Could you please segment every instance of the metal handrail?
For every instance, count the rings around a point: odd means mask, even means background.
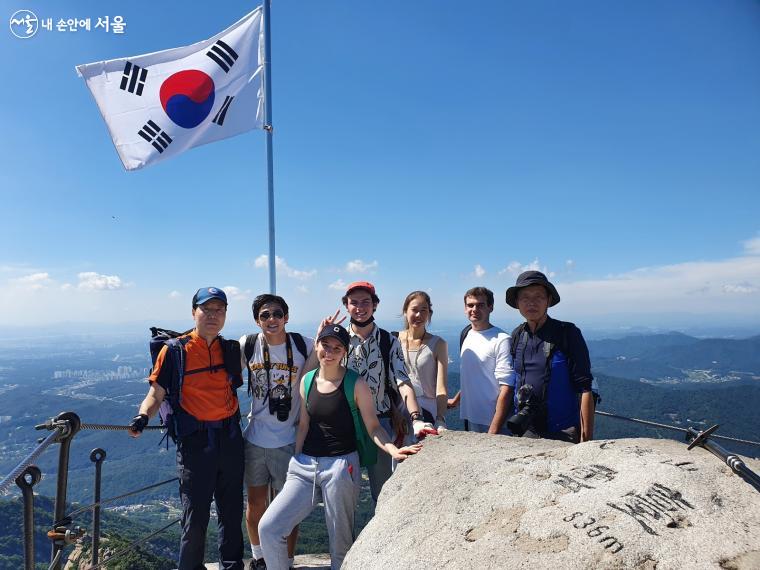
[[[95,503],[76,509],[66,516],[65,512],[68,481],[69,449],[73,437],[81,429],[120,431],[129,430],[130,426],[82,423],[77,415],[71,412],[65,412],[35,427],[36,430],[45,429],[52,431],[0,482],[0,494],[5,494],[14,482],[22,491],[24,507],[24,569],[31,570],[35,567],[34,551],[33,494],[33,486],[39,482],[41,474],[35,463],[39,456],[53,443],[60,443],[53,527],[47,534],[52,542],[50,570],[60,570],[63,548],[84,535],[84,528],[72,526],[73,517],[89,510],[93,510],[93,546],[98,549],[99,537],[99,515],[101,506],[179,480],[176,477],[140,488],[117,496],[102,500],[99,495],[100,483],[100,468],[106,454],[100,447],[90,454],[90,459],[95,463],[96,475],[95,489],[96,489]],[[179,521],[179,519],[158,530],[132,543],[130,547],[147,541]],[[92,568],[99,568],[123,553],[118,553],[97,565],[97,553],[93,552]],[[152,426],[144,428],[151,431],[165,430],[164,426]]]
[[[55,431],[42,440],[34,450],[17,465],[0,483],[0,494],[6,494],[11,486],[22,473],[29,467],[33,465],[36,460],[44,451],[48,447],[60,437],[63,431]]]
[[[115,502],[123,498],[141,493],[142,492],[148,490],[179,480],[178,476],[161,482],[149,485],[142,488],[127,492],[127,493],[98,501],[94,503],[77,509],[68,514],[65,518],[70,519],[77,515],[92,509]]]
[[[624,416],[607,412],[597,411],[595,413],[601,416],[624,420],[634,423],[677,431],[688,434],[691,428],[683,428],[666,424],[655,422],[648,420],[643,420],[636,418],[631,418]],[[760,442],[713,434],[711,438],[716,439],[749,445],[760,446]]]
[[[104,566],[117,558],[122,556],[127,553],[131,552],[135,546],[139,545],[146,542],[155,536],[167,530],[172,526],[180,522],[180,519],[176,519],[158,530],[136,540],[110,556],[95,566],[90,567],[88,570],[95,570],[106,567]]]

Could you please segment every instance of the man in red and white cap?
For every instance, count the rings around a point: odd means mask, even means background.
[[[411,418],[415,437],[423,437],[428,433],[436,433],[432,425],[423,421],[420,409],[405,364],[400,344],[394,336],[374,324],[374,314],[380,301],[372,283],[365,281],[357,281],[348,286],[342,301],[348,312],[350,319],[348,330],[350,337],[347,366],[365,379],[375,400],[376,411],[382,427],[393,437],[403,439],[406,422],[400,410],[404,404]],[[393,473],[393,462],[388,454],[379,454],[377,463],[368,469],[372,499],[376,502],[383,485]]]

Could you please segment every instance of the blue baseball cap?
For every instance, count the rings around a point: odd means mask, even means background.
[[[202,305],[212,299],[217,299],[221,301],[226,305],[228,304],[226,295],[222,289],[211,287],[199,288],[193,297],[192,303],[193,309],[199,305]]]

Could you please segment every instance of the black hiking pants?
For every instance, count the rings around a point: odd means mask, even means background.
[[[179,559],[179,570],[195,570],[204,569],[206,533],[210,515],[211,500],[215,500],[218,523],[219,569],[230,570],[243,570],[243,538],[242,534],[244,461],[243,440],[238,415],[234,420],[221,427],[203,429],[177,440],[177,459],[180,483],[180,494],[183,510],[181,522],[182,528]]]

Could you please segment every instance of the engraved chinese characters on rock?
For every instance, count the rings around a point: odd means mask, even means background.
[[[597,525],[598,520],[594,517],[585,513],[579,512],[576,512],[564,517],[563,521],[571,523],[574,528],[584,531],[589,538],[598,539],[598,543],[603,545],[605,549],[615,553],[619,552],[625,547],[616,537],[607,533],[610,527],[605,525]]]
[[[698,471],[698,469],[693,462],[689,461],[674,462],[671,458],[666,460],[659,462],[664,465],[670,465],[676,467],[681,470],[686,471],[693,472]]]
[[[559,474],[554,480],[555,483],[569,490],[574,493],[584,489],[594,489],[593,482],[608,482],[613,480],[618,472],[603,465],[593,464],[592,465],[575,467],[570,470],[570,473]]]
[[[655,483],[643,493],[630,492],[623,496],[623,503],[608,502],[607,505],[633,518],[650,535],[659,536],[651,525],[655,523],[662,523],[669,528],[682,528],[691,524],[685,516],[689,509],[693,510],[694,506],[685,499],[680,491],[671,489],[659,483]]]

